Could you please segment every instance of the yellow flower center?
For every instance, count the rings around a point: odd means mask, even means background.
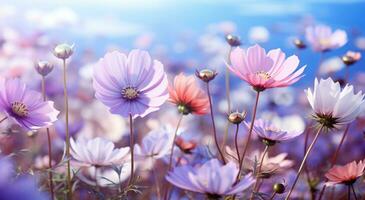
[[[139,94],[139,90],[138,92],[137,89],[133,87],[127,86],[129,87],[124,88],[121,93],[122,93],[122,97],[125,99],[129,100],[133,100],[137,98]]]
[[[27,107],[24,103],[18,102],[13,102],[12,104],[11,102],[12,112],[20,117],[24,117],[27,116],[29,111],[28,111]]]
[[[263,71],[260,71],[256,72],[256,74],[257,75],[262,78],[266,80],[270,79],[271,77],[268,72]]]
[[[319,40],[319,43],[323,46],[327,46],[331,44],[331,40],[327,38],[323,38]]]

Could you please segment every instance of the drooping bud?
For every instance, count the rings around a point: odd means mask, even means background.
[[[228,121],[234,124],[239,124],[243,121],[244,121],[246,116],[246,112],[245,111],[241,113],[237,111],[236,112],[232,112],[232,113],[228,115]]]
[[[62,59],[68,59],[73,53],[73,51],[74,45],[70,45],[65,43],[61,44],[60,44],[55,47],[53,53],[57,58]]]
[[[306,43],[305,45],[304,41],[301,40],[297,38],[293,40],[293,43],[298,49],[302,49],[306,48]]]
[[[228,44],[232,47],[236,47],[241,45],[241,43],[240,38],[231,34],[227,34],[225,38]]]
[[[275,193],[280,194],[284,193],[285,192],[285,188],[284,184],[280,183],[277,183],[273,185],[273,189]]]
[[[199,71],[197,70],[196,69],[196,73],[195,73],[197,77],[205,82],[209,82],[215,78],[218,73],[214,70],[206,69],[204,69]]]
[[[35,68],[38,73],[43,76],[47,76],[53,69],[54,67],[50,62],[46,61],[38,61],[40,62],[36,63]]]

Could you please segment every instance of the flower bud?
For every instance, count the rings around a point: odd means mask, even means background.
[[[355,63],[359,60],[360,60],[361,56],[361,53],[359,52],[348,51],[345,55],[341,57],[342,60],[345,65],[349,66]]]
[[[205,82],[209,82],[215,78],[218,73],[216,71],[208,69],[204,69],[199,71],[197,69],[196,71],[196,75],[197,77]]]
[[[38,73],[43,76],[46,76],[53,70],[54,66],[50,63],[47,61],[39,61],[35,66],[35,68]]]
[[[228,44],[232,47],[236,47],[241,45],[241,41],[240,41],[239,37],[229,34],[225,36],[225,38]]]
[[[285,188],[284,184],[280,183],[277,183],[273,185],[273,189],[275,193],[280,194],[284,193],[285,192]]]
[[[306,48],[306,44],[304,43],[305,42],[299,39],[294,39],[293,42],[295,46],[299,49],[303,49]]]
[[[178,112],[184,115],[186,115],[190,114],[191,111],[190,110],[187,106],[181,104],[176,108],[178,108]]]
[[[236,112],[232,112],[232,113],[228,115],[228,121],[234,124],[239,124],[243,121],[244,121],[246,116],[246,112],[245,111],[241,113],[237,111]]]
[[[60,44],[55,47],[53,53],[56,57],[62,59],[66,59],[70,57],[73,53],[73,51],[74,45],[69,45],[65,43],[61,44]]]

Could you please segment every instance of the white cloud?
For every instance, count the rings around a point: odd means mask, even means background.
[[[259,2],[261,3],[250,3],[242,4],[240,7],[240,13],[241,15],[252,16],[256,16],[260,15],[261,16],[274,15],[278,15],[299,14],[304,13],[308,10],[306,4],[296,2],[294,3],[287,2],[283,3],[282,3],[281,3]]]

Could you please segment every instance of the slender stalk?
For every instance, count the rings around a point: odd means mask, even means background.
[[[346,186],[348,187],[348,194],[347,192],[348,196],[347,199],[350,200],[351,198],[351,190],[350,185]]]
[[[320,58],[319,56],[318,66],[317,70],[316,75],[319,76],[320,68],[321,65],[323,61],[324,57],[324,52],[320,52]]]
[[[68,101],[67,82],[67,74],[66,59],[63,59],[63,72],[64,100],[65,118],[66,138],[66,148],[67,168],[67,186],[68,190],[67,195],[69,200],[73,199],[72,198],[72,193],[71,176],[70,157],[70,144],[69,125],[69,118]]]
[[[343,144],[348,132],[350,125],[349,123],[346,127],[340,142],[339,145],[338,145],[336,150],[331,161],[331,166],[329,167],[333,167],[336,163],[338,156],[338,155]],[[319,200],[321,200],[324,194],[326,189],[326,185],[323,185],[323,186],[320,193],[319,198]]]
[[[153,173],[155,183],[154,183],[156,188],[156,192],[157,200],[160,200],[161,199],[161,195],[160,190],[158,177],[156,173],[154,167],[152,170],[152,175]]]
[[[0,120],[0,124],[1,123],[7,119],[8,117],[7,116],[5,117],[4,118]]]
[[[168,171],[170,171],[172,167],[173,154],[175,145],[175,142],[178,130],[181,124],[183,116],[184,116],[182,113],[181,115],[178,122],[175,130],[172,144],[171,149],[169,160]]]
[[[295,180],[292,186],[285,199],[285,200],[289,200],[290,197],[295,187],[301,173],[304,167],[306,161],[319,136],[323,128],[323,126],[321,126],[318,130],[315,136],[315,137],[309,147],[303,159],[299,169],[296,176]]]
[[[356,200],[358,200],[355,190],[353,184],[350,185],[350,186],[354,195],[355,199]]]
[[[259,176],[260,176],[261,171],[264,159],[266,154],[268,153],[269,147],[270,146],[266,145],[262,155],[260,161],[259,167],[256,173],[256,181],[251,194],[250,200],[253,200],[254,196],[255,193],[258,192],[258,184],[260,180]]]
[[[241,159],[239,165],[239,171],[237,175],[236,180],[237,181],[239,180],[241,171],[242,169],[243,161],[249,146],[251,138],[253,128],[256,116],[259,99],[260,93],[261,92],[257,91],[255,103],[253,110],[253,114],[252,119],[249,130],[248,137],[245,144],[243,153],[241,157]]]
[[[225,70],[225,80],[226,92],[227,108],[228,112],[226,113],[230,113],[231,111],[231,106],[230,89],[230,76],[228,67],[226,67]],[[230,64],[230,55],[232,50],[232,46],[230,46],[228,56],[227,63]]]
[[[130,143],[131,159],[131,170],[130,175],[131,173],[128,185],[131,185],[133,181],[134,175],[134,142],[133,125],[133,118],[131,114],[129,114],[129,118],[130,134]]]
[[[306,175],[307,179],[307,184],[310,190],[311,194],[311,199],[313,200],[315,195],[313,190],[312,189],[311,183],[311,179],[309,171],[307,164],[305,164],[304,167],[304,171]],[[307,150],[308,142],[309,138],[309,134],[310,132],[308,128],[306,128],[306,131],[305,138],[303,156],[304,156]]]
[[[238,163],[240,163],[240,154],[238,144],[238,138],[239,124],[236,125],[235,140],[235,146],[237,155]]]
[[[210,107],[210,111],[212,123],[214,136],[214,139],[216,147],[221,157],[224,164],[226,163],[225,158],[221,150],[218,142],[216,129],[215,124],[213,109],[211,97],[209,85],[208,81],[207,83],[207,91]]]
[[[99,167],[95,166],[95,173],[94,171],[95,183],[96,191],[99,192],[99,188],[97,176],[99,174],[97,172],[98,168]]]
[[[276,192],[274,192],[271,196],[269,200],[273,200],[276,195]]]
[[[48,171],[49,184],[51,199],[53,200],[54,198],[54,190],[53,181],[52,166],[52,146],[50,132],[49,128],[48,127],[46,128],[48,143],[48,157],[49,157],[48,161],[49,173]],[[42,76],[41,87],[42,85],[42,92],[43,100],[46,101],[47,99],[45,91],[45,78],[46,77]]]
[[[346,65],[345,68],[345,74],[344,79],[347,84],[350,76],[349,67],[349,66]]]

